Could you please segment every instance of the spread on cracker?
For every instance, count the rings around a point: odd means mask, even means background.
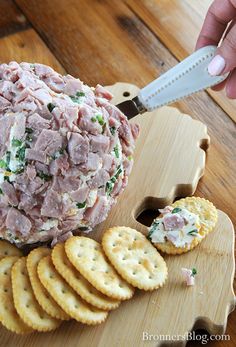
[[[156,218],[149,229],[148,239],[154,244],[156,248],[167,254],[181,254],[190,250],[197,246],[207,234],[213,230],[216,224],[218,216],[215,206],[209,201],[199,197],[188,197],[177,201],[161,210],[160,209],[161,215]]]
[[[167,206],[163,209],[159,210],[162,214],[162,217],[155,219],[152,225],[149,230],[149,237],[153,243],[165,243],[166,239],[173,243],[177,247],[184,247],[191,244],[191,243],[195,237],[200,239],[203,237],[199,234],[200,226],[201,228],[199,217],[197,214],[190,212],[187,208],[183,208]]]

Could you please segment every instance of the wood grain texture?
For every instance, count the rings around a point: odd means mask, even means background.
[[[14,60],[18,62],[26,61],[34,63],[35,62],[39,62],[51,66],[59,72],[61,73],[65,73],[65,71],[57,60],[41,39],[33,29],[27,29],[26,31],[22,31],[2,38],[0,40],[0,63],[6,62],[7,63]]]
[[[0,37],[1,37],[17,32],[27,29],[30,25],[26,18],[21,11],[17,8],[12,0],[1,0],[0,5]]]
[[[111,84],[120,81],[134,83],[141,87],[177,63],[176,57],[179,59],[188,54],[183,45],[189,45],[189,50],[193,47],[206,10],[211,0],[167,0],[145,1],[153,4],[153,8],[145,8],[142,0],[131,3],[126,0],[121,1],[111,0],[82,0],[78,1],[52,0],[36,1],[18,0],[17,4],[21,9],[13,8],[13,2],[9,0],[1,0],[0,5],[0,27],[6,28],[2,35],[12,32],[7,28],[13,17],[9,13],[19,13],[26,16],[30,23],[44,39],[44,44],[35,31],[30,37],[31,42],[20,48],[12,39],[13,35],[9,36],[11,43],[5,38],[1,47],[0,54],[0,62],[12,60],[41,61],[58,68],[59,72],[63,70],[58,60],[62,63],[63,67],[72,74],[81,78],[91,85],[98,83],[105,84]],[[236,142],[236,132],[235,125],[221,108],[217,106],[207,94],[203,92],[188,98],[175,105],[183,112],[189,114],[202,121],[208,126],[208,132],[211,137],[211,147],[207,155],[207,162],[206,171],[197,188],[196,194],[209,199],[228,214],[236,225],[235,193],[236,185],[236,158],[235,154]],[[229,317],[227,332],[231,337],[230,341],[211,342],[210,346],[223,347],[232,347],[236,345],[236,310]],[[228,100],[221,97],[221,105],[226,102],[225,111],[229,110],[231,117],[234,117],[234,110]],[[151,16],[153,22],[150,22],[150,13],[157,8],[161,18]],[[187,346],[198,346],[198,342],[189,342]],[[173,25],[176,21],[179,26],[178,30],[173,30]],[[44,335],[37,338],[44,344]],[[48,339],[49,343],[53,343],[53,336]],[[63,330],[60,335],[64,343]],[[65,325],[65,329],[71,329],[69,325]],[[24,36],[19,36],[24,42]],[[181,40],[186,37],[185,43]],[[140,11],[136,6],[141,6]],[[156,32],[159,27],[161,32]],[[169,25],[168,31],[165,25]]]
[[[181,60],[194,51],[197,38],[199,33],[208,8],[212,1],[210,0],[142,0],[138,1],[134,0],[125,0],[129,6],[146,24],[160,39],[178,60]],[[210,89],[207,91],[211,96],[234,121],[236,121],[236,115],[235,110],[236,104],[236,100],[231,100],[225,97],[225,92],[215,92]]]

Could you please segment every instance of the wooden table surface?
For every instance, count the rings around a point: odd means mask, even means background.
[[[0,62],[19,61],[41,62],[50,65],[58,71],[64,73],[68,73],[77,76],[90,85],[102,84],[109,85],[119,81],[132,83],[142,87],[153,79],[167,70],[194,50],[195,43],[206,12],[212,0],[72,0],[0,0]],[[227,99],[223,92],[217,93],[210,90],[191,97],[175,104],[180,110],[205,123],[208,127],[208,132],[211,138],[211,145],[207,157],[207,163],[205,175],[201,180],[195,194],[211,200],[219,208],[228,214],[236,227],[236,210],[235,206],[236,188],[236,101]],[[232,347],[236,345],[236,310],[229,316],[226,334],[230,334],[230,341],[209,342],[211,346],[227,346]],[[196,346],[200,342],[189,342],[187,346]]]

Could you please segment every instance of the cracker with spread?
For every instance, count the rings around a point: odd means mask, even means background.
[[[172,205],[160,210],[161,215],[156,218],[149,229],[148,239],[153,243],[158,250],[168,254],[181,254],[189,251],[196,247],[205,237],[209,233],[214,229],[217,221],[217,211],[214,205],[209,201],[199,197],[189,197],[176,201]]]

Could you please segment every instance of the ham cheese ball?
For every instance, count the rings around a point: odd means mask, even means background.
[[[179,254],[187,252],[197,246],[207,234],[213,230],[217,221],[217,211],[214,205],[207,200],[197,197],[188,197],[177,201],[170,206],[168,206],[160,210],[161,214],[159,217],[154,220],[149,230],[148,238],[155,245],[158,250],[168,254]]]
[[[76,230],[89,232],[96,225],[104,220],[112,206],[126,185],[133,163],[134,142],[138,135],[139,129],[137,125],[129,124],[125,115],[109,102],[113,96],[100,85],[91,88],[69,75],[62,76],[49,67],[41,64],[35,64],[10,62],[12,63],[0,65],[0,127],[1,131],[0,144],[0,238],[20,245],[53,240],[52,244],[66,239]]]

